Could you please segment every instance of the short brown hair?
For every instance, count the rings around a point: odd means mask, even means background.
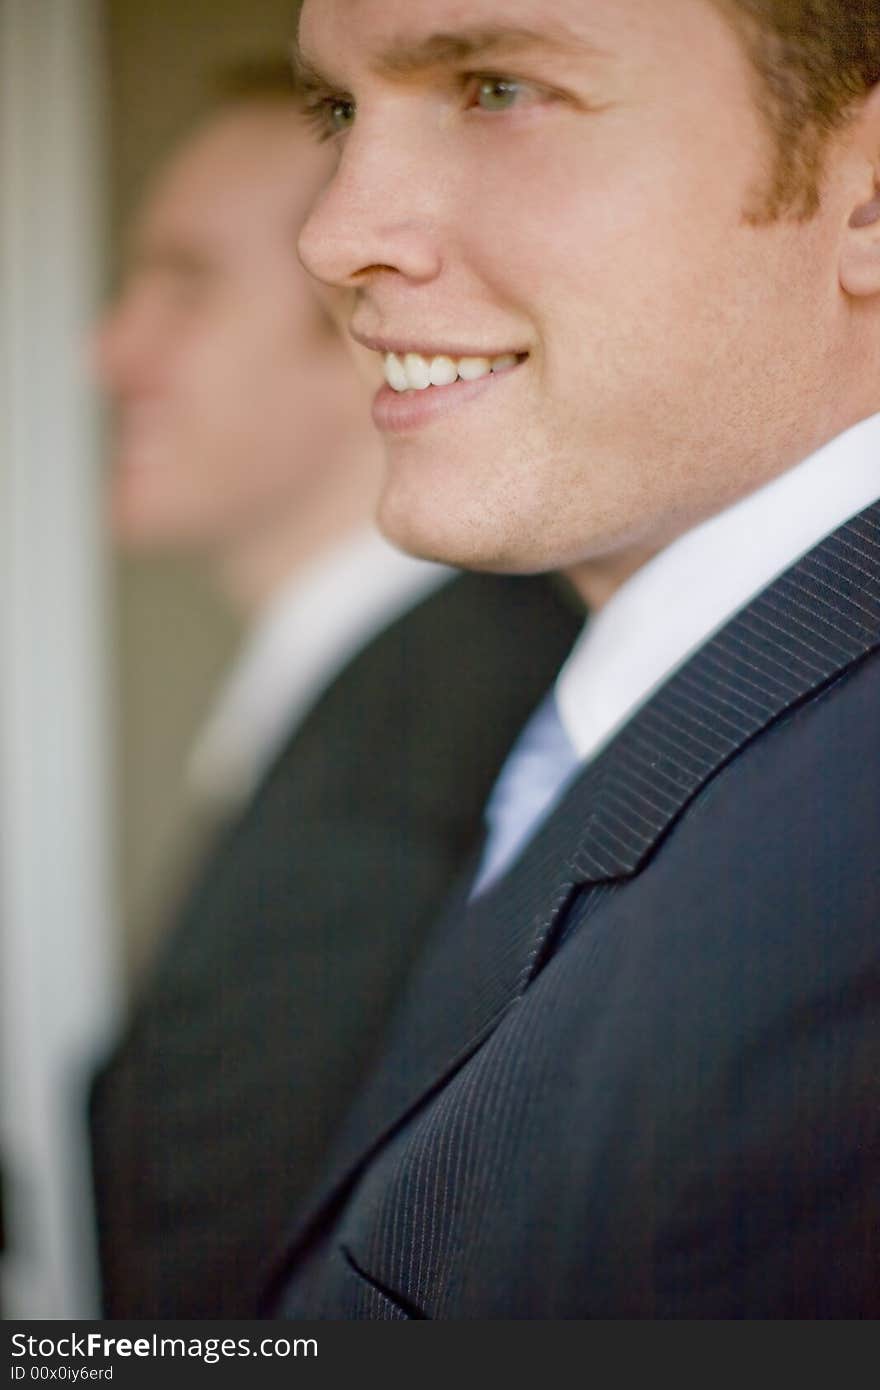
[[[764,193],[764,205],[754,210],[754,220],[771,220],[785,213],[807,220],[819,207],[824,154],[828,138],[850,118],[880,80],[880,0],[714,0],[728,14],[743,39],[758,79],[758,100],[776,143],[776,161],[770,182]]]

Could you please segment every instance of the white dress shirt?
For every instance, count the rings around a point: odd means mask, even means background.
[[[641,567],[588,623],[558,677],[552,699],[547,697],[528,723],[499,775],[486,809],[488,835],[471,894],[475,898],[503,874],[552,811],[579,768],[592,758],[665,680],[718,629],[776,577],[829,533],[880,497],[880,415],[861,422],[770,483],[683,535]]]
[[[392,547],[371,527],[322,555],[314,564],[290,577],[249,632],[234,670],[225,682],[196,741],[187,765],[187,786],[194,800],[217,810],[231,810],[248,798],[281,747],[346,664],[382,629],[452,577],[452,569],[407,556]]]
[[[880,497],[880,415],[875,415],[851,428],[792,469],[680,537],[639,569],[588,623],[556,680],[556,699],[563,726],[581,762],[595,755],[618,729],[683,662],[742,607],[823,538]]]

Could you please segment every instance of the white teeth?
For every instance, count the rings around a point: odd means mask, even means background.
[[[515,354],[505,354],[491,359],[487,357],[463,357],[457,360],[444,354],[429,358],[415,352],[408,352],[402,358],[393,352],[384,354],[384,373],[386,382],[394,391],[423,390],[430,386],[445,386],[453,384],[456,380],[473,381],[486,376],[491,372],[499,372],[515,366],[520,358]]]
[[[431,384],[430,373],[430,364],[422,355],[410,351],[403,357],[403,365],[409,388],[416,390],[424,390]]]
[[[464,357],[459,360],[458,371],[460,379],[467,381],[476,380],[489,374],[491,370],[491,363],[489,358],[483,357]]]
[[[405,391],[408,387],[408,378],[403,364],[394,352],[385,355],[384,364],[384,372],[387,383],[397,392]]]
[[[430,383],[435,386],[451,385],[458,377],[458,367],[451,357],[441,355],[433,358],[430,365]]]

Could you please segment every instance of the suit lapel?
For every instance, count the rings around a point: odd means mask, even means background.
[[[699,650],[657,693],[621,733],[607,753],[603,783],[570,863],[578,882],[615,878],[635,873],[702,786],[772,721],[808,698],[877,646],[880,627],[880,505],[875,504],[827,538],[760,594]]]
[[[818,692],[880,644],[880,504],[876,504],[833,533],[750,603],[674,674],[583,773],[510,872],[468,908],[465,887],[457,893],[413,979],[390,1039],[388,1065],[380,1065],[344,1133],[334,1177],[322,1195],[339,1194],[376,1147],[430,1091],[437,1088],[476,1050],[521,997],[557,945],[572,898],[579,895],[578,926],[613,883],[637,873],[707,781],[771,723]]]

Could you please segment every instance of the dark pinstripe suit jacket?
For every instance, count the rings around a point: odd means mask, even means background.
[[[276,1271],[265,1307],[293,1316],[349,1318],[850,1317],[880,1316],[880,506],[874,506],[821,543],[715,636],[652,698],[583,775],[510,873],[467,910],[452,905],[407,993],[384,1059],[350,1120],[333,1175],[301,1223]]]
[[[574,640],[583,618],[547,581],[463,575],[398,619],[349,663],[289,740],[249,806],[223,837],[191,891],[119,1046],[94,1084],[91,1107],[93,1162],[106,1316],[179,1318],[255,1316],[266,1257],[319,1172],[325,1152],[378,1043],[403,976],[480,830],[483,803],[510,745]]]

